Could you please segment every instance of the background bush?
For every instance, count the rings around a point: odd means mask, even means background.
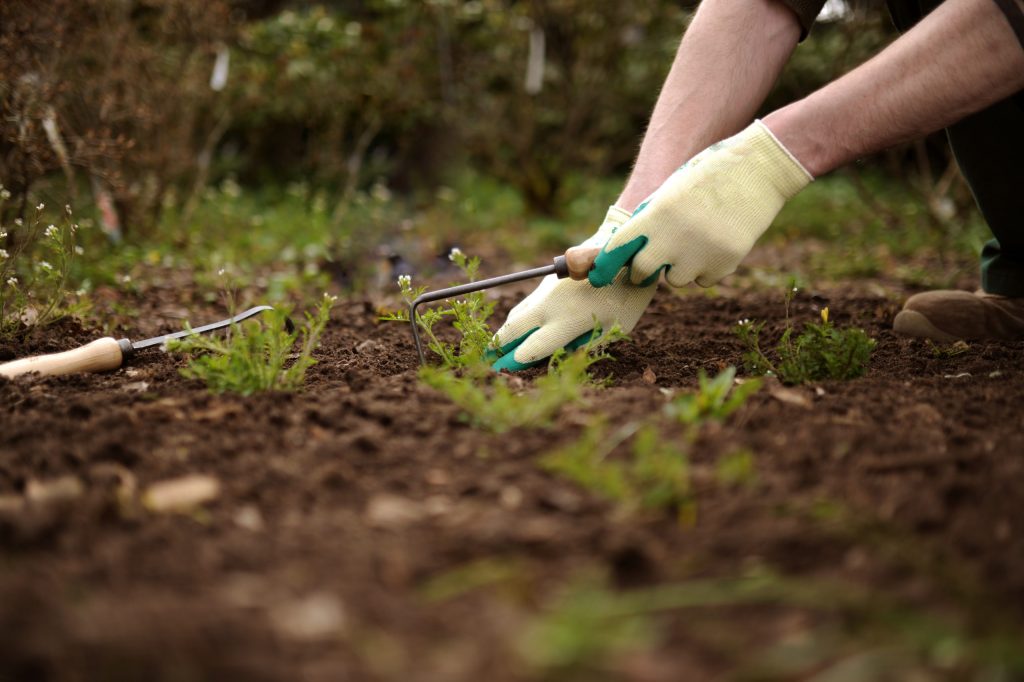
[[[467,170],[515,189],[527,213],[563,218],[580,185],[573,178],[620,176],[628,172],[652,106],[695,3],[666,0],[600,4],[583,0],[335,0],[331,2],[211,0],[54,0],[43,13],[32,0],[10,0],[0,5],[0,181],[13,193],[2,220],[27,213],[30,193],[56,206],[95,199],[98,217],[135,235],[159,224],[160,213],[171,207],[188,219],[205,187],[231,177],[245,186],[278,186],[297,181],[324,194],[334,225],[340,224],[356,194],[377,187],[414,200],[433,201],[436,191],[460,182]],[[800,97],[866,59],[895,35],[882,9],[869,2],[846,21],[818,25],[799,49],[768,102],[769,109]],[[941,185],[942,194],[928,205],[947,214],[971,203],[964,187],[943,181],[952,167],[944,144],[924,144],[893,152],[877,163],[889,174],[913,173],[926,193]],[[545,44],[540,79],[527,86],[532,47]],[[219,59],[228,66],[226,82],[210,78]]]

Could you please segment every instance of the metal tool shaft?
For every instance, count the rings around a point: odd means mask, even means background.
[[[426,359],[423,351],[416,319],[416,312],[419,305],[462,295],[494,287],[534,278],[555,274],[560,279],[567,277],[569,272],[564,256],[555,257],[553,264],[545,266],[499,276],[487,279],[425,293],[415,299],[410,306],[410,320],[412,332],[421,366],[426,364]]]

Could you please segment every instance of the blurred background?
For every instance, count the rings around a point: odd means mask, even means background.
[[[324,2],[285,0],[51,0],[44,12],[33,0],[7,0],[0,5],[0,180],[5,190],[0,214],[9,253],[19,248],[23,263],[7,266],[6,278],[44,258],[32,241],[71,207],[78,251],[66,277],[83,296],[105,285],[126,287],[148,268],[192,269],[200,282],[226,270],[255,283],[271,298],[329,287],[359,291],[391,287],[396,274],[432,272],[455,243],[474,250],[492,263],[539,262],[591,233],[623,184],[671,58],[696,4],[677,0],[638,0],[628,3],[546,0],[343,0]],[[748,268],[802,279],[887,278],[915,286],[944,285],[973,276],[973,257],[986,235],[941,135],[858,163],[815,184],[786,210],[765,245],[777,250],[753,257]],[[809,38],[800,47],[765,105],[766,111],[801,97],[865,60],[895,37],[882,2],[850,3],[832,0]],[[798,238],[814,245],[808,250],[790,248]]]

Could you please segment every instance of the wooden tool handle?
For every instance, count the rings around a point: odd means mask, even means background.
[[[574,280],[582,280],[587,279],[588,274],[593,267],[594,262],[601,249],[598,247],[576,246],[568,249],[565,253],[565,257],[568,267],[570,277]]]
[[[122,345],[119,341],[111,337],[105,337],[80,347],[68,351],[20,359],[0,365],[0,375],[11,378],[30,372],[37,372],[43,375],[60,375],[84,372],[101,372],[115,369],[121,366],[124,356]]]

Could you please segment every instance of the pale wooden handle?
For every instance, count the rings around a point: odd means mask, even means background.
[[[111,337],[105,337],[75,349],[63,352],[26,358],[6,363],[0,365],[0,375],[11,378],[30,372],[37,372],[43,375],[59,375],[86,372],[102,372],[120,367],[123,361],[123,354],[121,346],[117,340]]]
[[[582,280],[587,279],[589,273],[593,266],[594,262],[600,251],[599,247],[577,246],[568,249],[565,253],[566,261],[571,279],[576,280]]]

